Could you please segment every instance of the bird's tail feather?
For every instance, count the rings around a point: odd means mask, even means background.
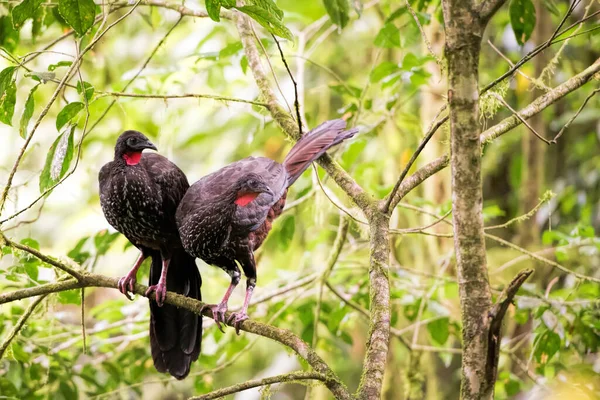
[[[197,360],[200,352],[202,335],[202,317],[190,311],[168,304],[159,307],[154,300],[150,300],[151,317],[150,322],[150,336],[151,352],[155,367],[160,372],[167,372],[178,379],[184,379],[189,373],[191,363]],[[189,256],[182,248],[174,251],[170,261],[167,279],[167,290],[182,294],[195,299],[201,300],[201,278],[193,257]],[[152,263],[150,273],[150,285],[157,284],[161,273],[162,263],[160,252],[156,251],[152,253]]]
[[[289,175],[287,185],[288,187],[294,183],[298,178],[310,165],[314,161],[324,154],[327,150],[345,140],[354,136],[358,132],[357,128],[346,130],[346,122],[341,119],[327,121],[305,134],[293,147],[286,157],[283,163]]]

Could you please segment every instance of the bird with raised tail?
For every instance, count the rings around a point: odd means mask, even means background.
[[[114,159],[103,166],[99,174],[100,202],[107,221],[141,251],[131,271],[119,281],[119,290],[130,299],[128,292],[133,292],[138,270],[147,256],[152,258],[149,287],[146,294],[150,299],[150,339],[152,356],[156,369],[160,372],[167,372],[178,379],[183,379],[188,375],[191,363],[197,359],[200,353],[202,330],[202,317],[192,312],[164,303],[167,290],[200,300],[201,278],[193,257],[187,254],[181,244],[175,220],[177,206],[190,186],[185,175],[174,163],[157,153],[142,153],[147,149],[157,149],[142,133],[135,131],[125,131],[118,139],[115,146]]]
[[[224,270],[231,278],[231,282],[220,304],[203,306],[210,308],[220,329],[225,320],[230,295],[241,279],[241,275],[237,263],[241,265],[247,280],[245,300],[241,311],[231,314],[227,322],[233,323],[238,333],[241,323],[248,318],[247,310],[257,279],[254,251],[260,247],[271,229],[273,221],[280,215],[284,207],[288,189],[310,165],[332,147],[357,134],[357,129],[346,130],[346,121],[340,119],[325,122],[301,137],[288,154],[282,164],[266,157],[249,157],[230,164],[213,173],[202,178],[190,187],[177,208],[176,219],[183,246],[188,253]]]

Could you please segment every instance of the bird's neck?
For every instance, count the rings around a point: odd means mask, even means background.
[[[116,155],[115,160],[125,164],[131,166],[139,164],[140,161],[142,156],[142,152],[126,152]]]

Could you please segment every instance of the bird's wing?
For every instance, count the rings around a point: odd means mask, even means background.
[[[162,200],[162,210],[169,219],[174,219],[177,207],[189,187],[188,181],[184,173],[176,165],[166,158],[156,153],[143,153],[140,163],[146,170],[149,176],[157,186]]]

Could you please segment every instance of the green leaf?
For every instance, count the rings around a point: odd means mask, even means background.
[[[382,29],[379,32],[375,39],[374,43],[377,47],[388,48],[400,47],[401,44],[400,39],[400,33],[397,27],[392,23],[386,23]]]
[[[20,127],[19,132],[21,137],[25,139],[27,135],[28,124],[33,114],[34,108],[34,94],[37,89],[39,84],[32,88],[26,100],[24,110],[20,122]]]
[[[370,82],[375,83],[392,74],[399,71],[400,69],[397,64],[389,61],[384,61],[372,70],[370,76]]]
[[[94,22],[96,13],[96,7],[93,0],[59,0],[58,11],[67,24],[71,27],[81,36],[82,36],[90,29]]]
[[[44,0],[24,0],[12,10],[12,19],[13,25],[15,29],[19,29],[27,19],[34,17],[34,13],[43,1]]]
[[[73,136],[75,128],[73,125],[69,130],[67,130],[57,137],[55,141],[49,149],[44,167],[40,176],[39,187],[41,193],[55,184],[65,175],[70,165],[73,155]]]
[[[542,364],[547,364],[558,351],[561,345],[561,340],[558,334],[551,331],[547,330],[537,337],[535,341],[537,345],[535,348],[534,354],[537,361]]]
[[[0,122],[12,126],[12,118],[14,114],[14,109],[16,101],[16,86],[13,80],[6,88],[4,92],[0,97]]]
[[[62,67],[67,67],[72,65],[72,61],[61,61],[55,64],[52,64],[48,66],[48,71],[55,71],[57,68]]]
[[[252,3],[266,10],[272,15],[279,20],[282,21],[284,14],[282,10],[278,8],[274,1],[272,0],[252,0]]]
[[[248,65],[248,60],[246,56],[244,55],[240,60],[240,66],[244,74],[246,74]]]
[[[73,289],[71,290],[70,290],[59,292],[57,297],[59,302],[62,304],[73,304],[80,305],[81,303],[81,294],[80,289]]]
[[[106,229],[98,233],[94,238],[94,243],[98,255],[102,255],[106,253],[109,249],[112,244],[119,236],[119,232],[109,233]]]
[[[534,29],[536,22],[536,13],[535,8],[531,0],[511,0],[509,7],[510,20],[517,42],[522,46],[529,39]]]
[[[83,81],[83,86],[85,89],[85,97],[87,100],[89,102],[93,96],[95,90],[94,88],[89,82]],[[82,95],[82,88],[81,81],[77,81],[77,87],[76,87],[78,94]]]
[[[8,86],[10,85],[13,80],[13,76],[16,69],[17,68],[13,66],[5,68],[1,71],[0,72],[0,96],[2,96]]]
[[[445,317],[431,322],[426,326],[431,337],[434,342],[441,346],[445,344],[449,337],[449,318]]]
[[[207,13],[212,20],[218,22],[220,21],[220,12],[221,4],[220,0],[206,0],[205,4],[206,4]]]
[[[73,102],[66,105],[59,113],[56,120],[56,128],[59,132],[64,125],[71,121],[84,107],[84,104],[80,102]]]
[[[273,34],[289,40],[293,40],[293,35],[285,25],[276,17],[275,17],[262,7],[254,5],[248,5],[250,6],[235,7],[240,11],[249,16]]]
[[[13,28],[12,19],[12,15],[7,15],[0,17],[0,47],[3,47],[10,52],[12,52],[15,50],[19,40],[19,32]]]
[[[328,14],[332,22],[342,28],[346,26],[349,20],[349,0],[324,0],[324,4]]]
[[[279,234],[279,245],[282,250],[287,250],[293,238],[295,231],[295,216],[291,215],[282,221],[282,223]]]

